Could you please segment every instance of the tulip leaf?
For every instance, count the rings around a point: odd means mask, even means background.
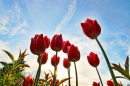
[[[59,85],[66,81],[70,79],[69,78],[65,78],[61,80],[56,86],[61,86]],[[71,76],[71,78],[72,78],[72,77]]]
[[[14,64],[14,60],[15,60],[13,55],[9,52],[5,50],[3,50],[10,58]]]
[[[129,57],[127,56],[125,63],[125,70],[129,75]]]
[[[114,66],[112,68],[116,70],[129,80],[130,80],[130,75],[119,65],[113,63],[112,65]]]

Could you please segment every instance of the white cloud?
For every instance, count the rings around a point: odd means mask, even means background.
[[[64,28],[65,25],[70,21],[74,14],[76,10],[77,1],[75,0],[73,0],[69,5],[69,6],[68,10],[66,14],[63,18],[60,23],[56,28],[55,33],[61,32],[59,31],[63,28]]]
[[[28,28],[28,23],[26,21],[22,21],[24,22],[18,24],[18,26],[14,27],[11,32],[10,34],[13,35],[18,34],[16,33],[20,32],[21,29],[22,33],[26,33],[24,29],[24,32],[22,29],[26,28],[27,26]]]
[[[16,35],[17,33],[26,34],[26,30],[24,29],[28,28],[28,24],[26,20],[20,16],[23,16],[21,14],[21,10],[18,4],[19,3],[15,3],[13,7],[9,10],[6,10],[5,13],[6,14],[0,15],[0,34],[3,34],[1,35],[5,34],[12,35]],[[4,10],[4,7],[3,8]]]

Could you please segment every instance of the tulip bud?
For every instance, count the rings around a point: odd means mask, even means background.
[[[100,82],[96,83],[98,82],[93,82],[92,86],[100,86]]]
[[[30,47],[31,52],[36,55],[41,54],[45,51],[46,47],[45,42],[43,36],[43,34],[39,34],[41,35],[35,35],[35,37],[33,38],[31,38],[31,42]]]
[[[33,86],[34,80],[34,79],[29,76],[27,76],[24,81],[23,84],[23,86]]]
[[[48,48],[50,44],[50,38],[49,38],[46,36],[44,36],[44,40],[45,42],[46,48]]]
[[[113,81],[109,80],[107,80],[107,85],[110,86],[114,86],[114,85]]]
[[[92,52],[88,55],[90,56],[87,56],[87,59],[90,65],[94,67],[97,67],[98,66],[100,61],[97,54],[96,54]]]
[[[63,61],[63,65],[65,68],[69,68],[71,64],[69,60],[67,59],[69,58],[64,58]]]
[[[98,24],[96,20],[87,19],[85,22],[81,23],[81,26],[84,34],[91,39],[95,39],[95,37],[99,37],[98,36],[101,32],[101,28],[99,24]]]
[[[47,62],[48,58],[48,53],[44,52],[40,55],[40,58],[42,62],[42,64],[45,64]],[[39,64],[39,60],[37,58],[37,60]]]
[[[68,40],[63,42],[62,51],[65,53],[67,53],[69,45],[70,46],[71,45],[69,41]]]
[[[51,44],[50,45],[52,50],[56,51],[60,51],[62,48],[63,41],[62,36],[62,34],[59,35],[55,34],[52,39],[51,42]]]
[[[68,56],[69,61],[74,62],[78,61],[80,58],[80,51],[79,51],[77,46],[74,46],[73,44],[69,46],[71,47],[68,48],[68,54],[67,52]]]
[[[60,58],[59,56],[57,57],[57,61],[56,61],[56,55],[53,55],[53,57],[51,58],[51,64],[52,64],[52,66],[58,65],[59,64]],[[56,63],[57,62],[57,63]]]

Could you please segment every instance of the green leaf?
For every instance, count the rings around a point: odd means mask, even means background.
[[[4,67],[10,66],[5,62],[0,62]]]
[[[125,70],[129,75],[129,57],[127,56],[125,63]]]
[[[116,76],[116,78],[121,78],[128,79],[126,77],[120,76]]]
[[[112,65],[114,66],[112,68],[116,70],[129,80],[130,80],[130,75],[119,65],[113,63]]]
[[[31,67],[29,65],[25,64],[20,64],[16,66],[12,69],[14,70],[21,67]]]
[[[0,86],[4,86],[2,82],[0,82]]]
[[[3,50],[10,58],[12,61],[13,63],[14,61],[14,56],[9,52],[5,50]]]
[[[70,79],[68,78],[64,78],[66,79],[62,79],[56,86],[61,86],[59,85],[66,81]],[[72,77],[71,76],[71,78],[72,78]]]
[[[20,74],[13,74],[9,77],[13,77],[20,78],[18,77],[25,79],[25,76],[24,76]]]

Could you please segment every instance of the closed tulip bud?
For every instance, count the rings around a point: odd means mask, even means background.
[[[34,79],[29,76],[27,76],[24,81],[23,84],[23,86],[33,86],[34,80]]]
[[[51,44],[50,45],[52,50],[56,51],[60,51],[62,48],[63,43],[62,34],[59,35],[55,34],[52,39],[51,42]]]
[[[45,42],[46,48],[48,48],[50,44],[50,38],[49,38],[46,36],[44,36],[44,40]]]
[[[92,86],[100,86],[100,82],[96,83],[98,82],[93,82]]]
[[[67,53],[69,45],[70,46],[71,45],[69,41],[68,40],[63,42],[62,51],[65,53]]]
[[[87,19],[85,22],[81,23],[81,26],[84,34],[91,39],[95,39],[95,37],[99,37],[98,36],[101,32],[101,28],[99,24],[98,24],[96,20]]]
[[[51,57],[51,62],[52,66],[58,65],[60,60],[60,57],[58,55],[57,60],[56,62],[56,55],[53,55],[52,59]]]
[[[31,42],[30,47],[31,52],[36,55],[41,54],[45,51],[46,47],[45,42],[43,36],[43,34],[39,34],[41,35],[35,35],[35,37],[33,38],[31,38]]]
[[[110,86],[114,86],[114,85],[113,81],[109,80],[107,80],[107,85]]]
[[[42,64],[45,64],[47,62],[48,58],[48,53],[44,52],[40,55],[40,58],[42,62]],[[39,64],[39,60],[37,60],[38,62]]]
[[[69,60],[67,59],[69,58],[64,58],[63,61],[63,66],[68,69],[69,68],[71,64]]]
[[[79,51],[77,46],[74,46],[73,44],[69,46],[71,47],[68,48],[68,54],[67,52],[68,56],[69,61],[74,62],[78,61],[80,58],[80,51]]]
[[[100,61],[98,55],[92,52],[91,51],[88,57],[87,55],[87,59],[88,61],[91,66],[96,67],[98,66]]]

